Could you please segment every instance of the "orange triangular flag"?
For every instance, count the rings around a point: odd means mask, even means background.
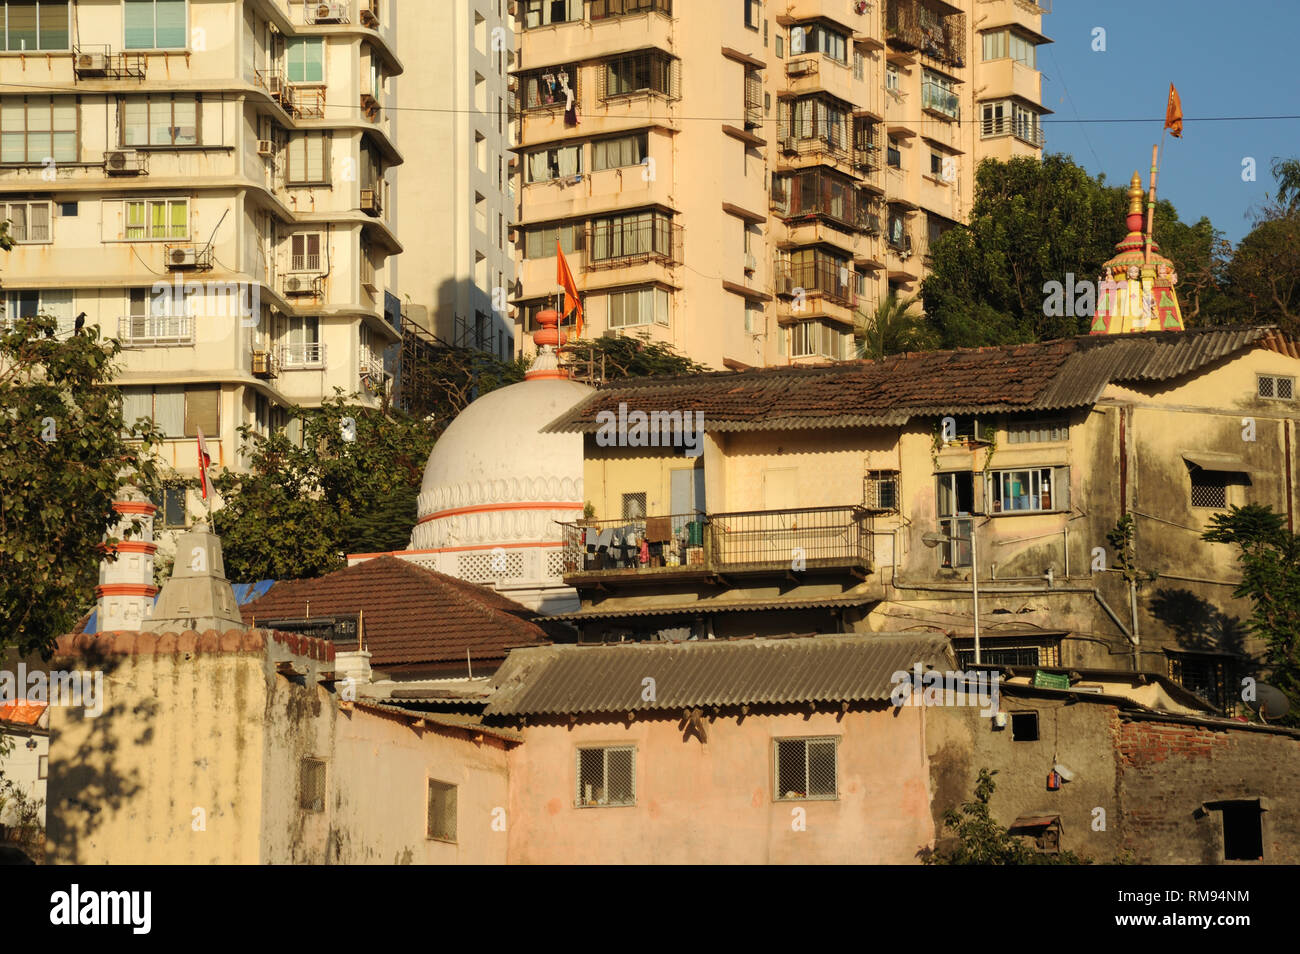
[[[1183,129],[1183,114],[1179,94],[1171,82],[1164,127],[1176,138],[1181,138]]]
[[[567,317],[570,312],[576,310],[576,337],[580,338],[582,333],[583,311],[575,281],[563,253],[559,239],[556,241],[557,261],[557,283],[565,290],[565,309],[560,318]]]

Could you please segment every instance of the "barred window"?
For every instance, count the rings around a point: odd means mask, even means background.
[[[569,95],[566,89],[572,93],[575,99],[580,96],[578,64],[570,64],[542,68],[521,74],[518,78],[520,108],[526,110],[552,107],[557,105],[567,108],[569,104]]]
[[[838,795],[837,751],[838,739],[834,737],[783,739],[774,740],[775,766],[775,796],[777,800],[798,800],[835,799]]]
[[[622,495],[622,519],[627,520],[644,520],[646,516],[646,492],[626,493]]]
[[[874,470],[867,473],[864,482],[864,505],[869,509],[887,512],[897,512],[899,508],[899,470]]]
[[[316,813],[324,811],[326,791],[326,764],[323,760],[312,758],[304,758],[301,763],[300,774],[300,807],[306,811]]]
[[[457,786],[447,783],[430,779],[428,783],[427,798],[427,838],[455,842],[457,834]]]
[[[1194,467],[1191,473],[1191,506],[1197,508],[1227,509],[1227,481],[1225,472],[1204,470]]]
[[[661,51],[643,51],[607,61],[604,65],[604,88],[602,98],[648,92],[674,97],[678,95],[674,72],[675,61],[671,55]]]
[[[1008,424],[1008,443],[1012,444],[1023,443],[1039,443],[1067,441],[1069,437],[1068,423],[1061,421],[1025,421]]]
[[[575,804],[579,807],[606,806],[625,806],[635,804],[635,748],[631,746],[580,748],[577,752],[577,787]]]
[[[646,211],[593,220],[591,256],[592,260],[598,261],[644,254],[672,255],[672,217],[664,213]]]
[[[1171,679],[1184,688],[1196,694],[1214,706],[1219,713],[1228,714],[1232,706],[1231,694],[1228,690],[1235,676],[1231,660],[1224,656],[1168,651],[1168,673]]]
[[[1258,375],[1257,380],[1257,397],[1280,400],[1293,401],[1295,394],[1295,378],[1270,375]]]

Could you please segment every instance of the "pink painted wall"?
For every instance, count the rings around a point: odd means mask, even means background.
[[[721,716],[706,722],[709,742],[703,745],[694,734],[684,740],[678,720],[532,725],[526,729],[526,743],[508,752],[510,779],[509,862],[514,863],[721,863],[758,864],[917,863],[916,851],[932,844],[934,834],[921,709],[848,712],[838,721],[833,713],[779,715]],[[773,739],[806,736],[839,736],[838,800],[774,801]],[[575,807],[578,745],[636,745],[636,804],[628,807]],[[806,809],[806,831],[793,831],[793,807]]]

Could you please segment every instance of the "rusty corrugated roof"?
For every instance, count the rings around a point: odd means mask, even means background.
[[[956,668],[947,638],[933,634],[864,634],[711,640],[670,643],[649,642],[594,646],[570,645],[514,650],[493,679],[498,689],[484,711],[485,716],[671,710],[694,706],[887,700],[896,684],[891,677],[898,671],[912,672],[914,666]],[[646,700],[646,679],[654,679],[654,699]]]
[[[543,429],[552,432],[595,432],[602,412],[618,413],[620,402],[632,410],[703,413],[705,429],[712,432],[902,425],[912,418],[942,415],[1067,409],[1094,404],[1108,384],[1165,381],[1186,375],[1255,345],[1298,356],[1297,343],[1269,326],[1071,337],[1039,343],[897,355],[880,360],[625,380],[602,388]]]

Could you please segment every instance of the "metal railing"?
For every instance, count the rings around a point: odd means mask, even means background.
[[[286,108],[296,118],[305,119],[324,118],[325,113],[326,89],[322,86],[287,86],[283,95]]]
[[[588,0],[588,17],[592,21],[653,12],[672,17],[672,0]]]
[[[563,522],[565,574],[616,573],[623,575],[662,574],[685,571],[792,570],[841,567],[871,570],[872,558],[872,515],[860,505],[831,507],[713,513],[695,512],[636,518]]]
[[[650,95],[660,96],[670,100],[681,99],[681,79],[680,60],[665,51],[653,50],[614,57],[597,65],[597,99],[603,102],[622,97]]]
[[[981,138],[987,138],[1011,135],[1025,142],[1040,148],[1045,145],[1045,136],[1041,124],[1015,120],[1008,118],[983,119],[981,123]]]
[[[886,0],[885,32],[888,39],[894,44],[913,49],[950,66],[964,67],[962,48],[965,35],[965,13],[942,14],[923,0]]]
[[[847,129],[843,132],[836,130],[826,134],[804,137],[788,134],[788,124],[783,123],[778,126],[779,140],[779,151],[782,156],[823,156],[848,163],[853,161],[853,151]]]
[[[788,259],[777,258],[773,270],[775,290],[778,295],[792,296],[801,293],[805,296],[821,298],[836,304],[851,307],[856,304],[856,293],[854,289],[854,270],[846,259],[842,264],[827,259],[809,262],[793,262]]]
[[[72,46],[74,73],[81,77],[101,77],[115,79],[132,78],[145,79],[148,59],[145,54],[132,52],[122,52],[114,53],[108,44],[81,44]]]
[[[282,368],[288,369],[312,367],[323,367],[326,362],[326,345],[319,342],[303,342],[301,343],[290,343],[281,345],[279,351],[280,364]]]
[[[960,106],[958,94],[932,81],[925,81],[922,86],[922,107],[957,120],[960,116]]]
[[[873,213],[879,217],[879,201],[873,194],[858,189],[852,181],[824,173],[819,169],[810,169],[775,181],[771,200],[773,207],[789,224],[794,225],[805,219],[824,218],[850,229],[866,230],[867,216]],[[879,231],[878,220],[873,231]]]
[[[620,219],[595,220],[589,225],[585,236],[587,252],[585,270],[590,271],[645,262],[656,262],[667,265],[680,265],[683,259],[684,227],[660,217],[651,220],[631,222]]]
[[[126,348],[138,348],[181,346],[194,344],[194,317],[189,315],[148,315],[144,316],[121,316],[118,323],[118,337]]]

